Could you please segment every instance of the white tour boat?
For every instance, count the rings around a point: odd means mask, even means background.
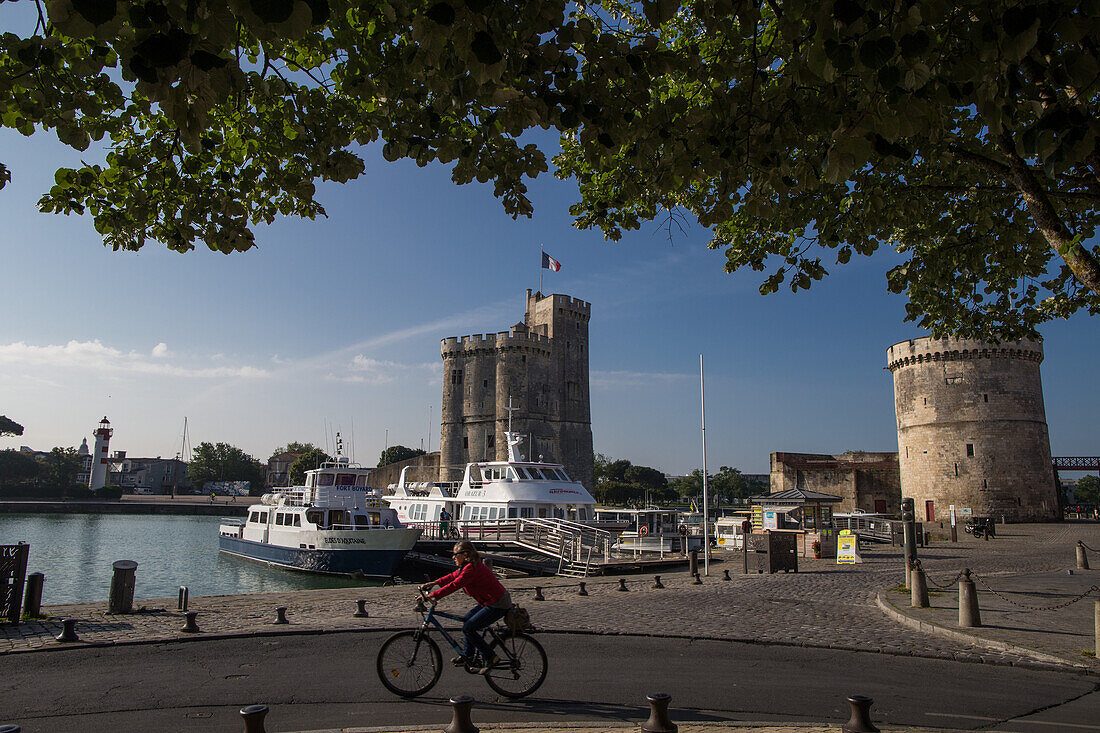
[[[580,523],[594,524],[596,501],[583,485],[569,478],[561,464],[521,460],[517,450],[524,437],[507,431],[508,460],[469,463],[464,467],[461,482],[411,482],[406,479],[409,469],[437,467],[403,467],[398,483],[388,486],[394,493],[385,497],[402,522],[437,526],[448,521],[443,515],[444,511],[462,526],[481,523],[497,524],[520,518],[557,519]],[[440,527],[449,532],[457,527]]]
[[[306,485],[275,489],[262,497],[260,503],[250,506],[246,522],[220,525],[219,548],[221,552],[294,570],[359,577],[389,578],[420,537],[420,529],[403,526],[396,511],[381,500],[381,492],[368,485],[370,469],[359,466],[338,455],[336,459],[306,473]]]
[[[702,549],[703,541],[701,530],[701,512],[698,516],[700,524],[698,528],[686,524],[679,511],[654,507],[640,508],[599,507],[596,511],[597,520],[603,524],[625,526],[625,530],[620,533],[613,549],[622,552],[666,554],[688,552],[694,549]]]

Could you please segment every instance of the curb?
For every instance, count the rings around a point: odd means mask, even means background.
[[[1037,664],[1032,666],[1044,669],[1055,668],[1065,672],[1067,668],[1087,675],[1098,674],[1086,665],[1025,647],[986,638],[973,634],[967,633],[915,618],[904,613],[899,609],[880,590],[876,598],[876,604],[883,613],[898,623],[918,631],[1000,652],[1010,653],[1036,660]]]

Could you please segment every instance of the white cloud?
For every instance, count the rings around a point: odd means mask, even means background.
[[[590,376],[590,386],[594,388],[605,389],[627,387],[635,387],[650,386],[656,384],[670,384],[696,379],[698,375],[670,373],[657,373],[635,372],[623,370],[619,371],[591,371]]]
[[[0,365],[13,367],[77,369],[85,373],[98,373],[104,376],[116,376],[122,374],[143,374],[147,375],[205,379],[220,378],[258,378],[268,376],[265,370],[250,366],[224,367],[191,367],[165,362],[169,354],[166,344],[160,343],[151,351],[152,357],[135,351],[127,352],[105,345],[98,340],[84,342],[72,340],[63,345],[35,346],[21,341],[0,346]]]

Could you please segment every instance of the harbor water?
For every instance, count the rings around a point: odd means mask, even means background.
[[[45,576],[42,604],[103,601],[108,599],[113,561],[130,560],[138,562],[135,599],[176,598],[180,586],[188,586],[190,597],[379,585],[378,582],[308,574],[276,568],[218,553],[218,525],[223,522],[239,521],[240,517],[89,514],[0,514],[0,546],[25,542],[30,545],[27,573],[40,572]]]

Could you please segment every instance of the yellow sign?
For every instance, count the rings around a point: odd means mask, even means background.
[[[760,505],[753,505],[752,510],[752,523],[755,531],[762,531],[764,527],[763,512],[763,507]]]
[[[858,560],[858,535],[846,529],[839,532],[837,543],[837,564],[855,564]]]

